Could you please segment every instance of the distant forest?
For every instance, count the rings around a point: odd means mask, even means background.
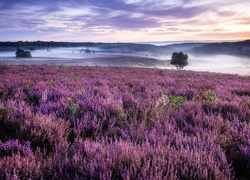
[[[157,46],[149,44],[125,43],[117,43],[85,42],[66,42],[44,41],[20,41],[12,42],[8,41],[2,42],[0,40],[0,48],[12,48],[25,47],[34,49],[44,47],[44,48],[63,47],[98,47],[102,49],[112,50],[124,52],[149,52],[155,55],[155,56],[160,55],[168,55],[175,51],[182,51],[189,54],[203,55],[222,54],[244,56],[250,57],[250,40],[243,41],[234,42],[206,43],[184,43],[174,44],[162,46]]]
[[[189,51],[195,54],[222,54],[235,55],[246,56],[250,57],[250,40],[245,40],[247,41],[231,42],[212,43],[210,43],[200,46],[190,49],[192,50]]]
[[[64,42],[44,41],[35,41],[31,42],[27,41],[20,41],[12,42],[8,41],[6,42],[0,42],[0,48],[16,48],[20,47],[23,48],[32,48],[33,50],[37,48],[43,48],[64,47],[89,47],[89,48],[93,47],[97,47],[102,49],[118,51],[123,52],[132,52],[130,53],[137,52],[150,52],[156,55],[156,54],[161,55],[165,55],[170,53],[174,50],[170,47],[164,46],[157,46],[149,44],[145,44],[127,43],[115,43],[87,42]]]
[[[20,41],[12,42],[8,41],[2,42],[0,40],[0,47],[22,47],[27,46],[44,47],[70,47],[87,46],[94,46],[103,44],[105,43],[101,43],[85,42],[64,42],[46,41]]]

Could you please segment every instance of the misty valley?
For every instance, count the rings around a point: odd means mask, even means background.
[[[250,74],[250,40],[237,42],[206,43],[200,42],[180,42],[171,44],[151,43],[152,44],[134,43],[75,43],[43,42],[0,42],[0,64],[13,64],[17,65],[40,64],[51,64],[72,66],[76,65],[85,66],[115,66],[138,67],[142,67],[168,69],[174,69],[174,67],[170,65],[171,54],[175,51],[182,51],[188,54],[188,66],[185,67],[186,70],[203,71],[248,75]],[[16,47],[21,47],[32,52],[32,58],[15,58]]]

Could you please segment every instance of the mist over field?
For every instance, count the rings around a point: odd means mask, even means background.
[[[188,70],[203,71],[218,72],[245,75],[250,75],[250,60],[249,58],[236,56],[230,55],[223,55],[199,56],[195,55],[197,56],[191,54],[190,56],[189,54],[189,65],[184,68]]]
[[[32,59],[21,59],[15,57],[15,49],[3,50],[0,51],[0,64],[52,64],[72,66],[72,65],[89,66],[116,66],[139,67],[143,67],[167,69],[174,69],[174,66],[170,66],[171,53],[175,51],[182,51],[187,53],[189,57],[188,62],[189,64],[184,69],[188,70],[218,72],[245,75],[250,75],[250,56],[243,56],[238,53],[238,46],[235,48],[231,47],[222,51],[211,51],[211,47],[205,47],[211,44],[204,43],[190,43],[168,44],[164,46],[161,42],[159,47],[151,44],[124,44],[111,44],[93,45],[90,47],[64,47],[38,48],[32,52]],[[249,51],[249,45],[243,47],[246,49],[243,53]],[[222,44],[219,49],[225,48],[226,46]],[[86,53],[85,50],[90,50],[90,53]],[[236,54],[234,49],[237,49]],[[25,47],[28,51],[29,48]]]

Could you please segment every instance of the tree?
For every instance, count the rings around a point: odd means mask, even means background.
[[[15,53],[17,58],[31,58],[32,57],[30,51],[25,51],[22,49],[18,48],[16,52],[17,53]]]
[[[188,65],[188,60],[187,62],[188,56],[189,55],[182,53],[184,52],[175,52],[171,54],[173,55],[172,56],[170,64],[174,65],[174,67],[175,65],[177,69],[182,69],[183,67]]]
[[[85,52],[86,53],[91,53],[90,49],[86,49]]]

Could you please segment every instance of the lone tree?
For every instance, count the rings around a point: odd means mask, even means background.
[[[175,52],[171,54],[173,55],[172,56],[170,64],[174,65],[174,67],[175,65],[177,69],[182,69],[183,67],[188,65],[188,60],[187,62],[188,56],[189,55],[182,53],[184,52]]]
[[[15,53],[17,58],[31,58],[32,57],[30,51],[24,51],[23,49],[19,49],[19,47],[16,52],[17,53]]]
[[[85,52],[86,53],[91,53],[91,50],[90,49],[86,49]]]

